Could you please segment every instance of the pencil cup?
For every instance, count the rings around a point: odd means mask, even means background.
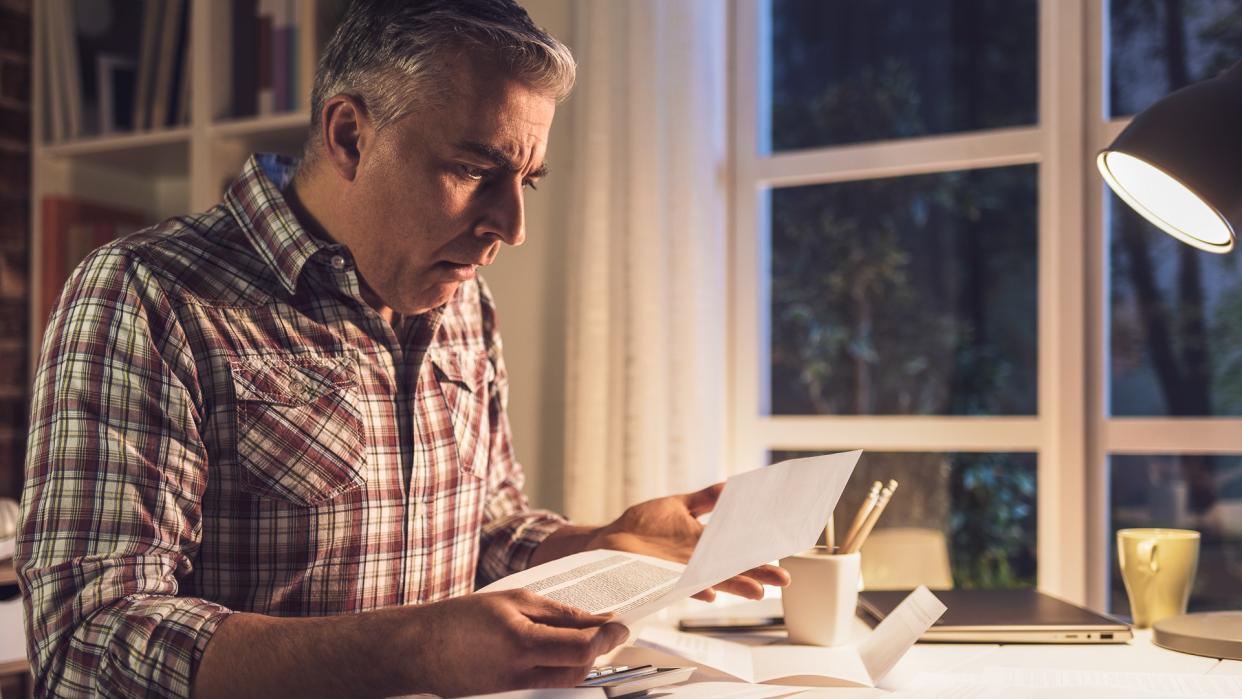
[[[827,547],[818,546],[811,550],[782,559],[780,565],[790,572],[791,582],[782,592],[782,602],[789,639],[791,643],[830,646],[848,643],[851,639],[858,596],[860,557],[858,553],[829,555]]]

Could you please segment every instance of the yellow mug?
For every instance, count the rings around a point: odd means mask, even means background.
[[[1144,528],[1140,529],[1125,529],[1117,531],[1117,547],[1122,577],[1128,596],[1135,628],[1145,628],[1164,618],[1185,613],[1198,562],[1200,535],[1198,531],[1175,529]]]

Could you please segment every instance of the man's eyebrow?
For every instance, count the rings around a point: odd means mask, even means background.
[[[514,162],[500,149],[487,144],[469,141],[457,143],[459,149],[470,152],[491,162],[497,167],[510,172],[520,172],[519,166]],[[546,164],[529,173],[528,178],[535,179],[546,177],[548,173],[548,168]]]

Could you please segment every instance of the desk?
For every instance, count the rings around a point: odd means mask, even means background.
[[[1040,645],[1034,644],[916,644],[880,683],[878,689],[819,689],[806,693],[806,697],[881,697],[923,688],[915,680],[924,673],[981,674],[987,668],[1018,668],[1067,671],[1075,670],[1124,673],[1151,673],[1177,675],[1223,675],[1242,676],[1242,661],[1222,660],[1179,653],[1158,647],[1152,643],[1150,630],[1135,631],[1135,638],[1127,644]],[[730,612],[719,606],[689,601],[655,617],[647,624],[671,627],[676,619],[687,614],[740,615],[767,615],[779,608],[779,600],[765,600],[758,603],[732,604]],[[669,694],[670,699],[680,696],[696,696],[688,685],[683,691]],[[868,631],[867,625],[859,619],[857,629],[860,636]],[[1105,692],[1105,696],[1121,696],[1125,695]],[[1054,696],[1052,691],[1037,696]],[[1083,696],[1091,695],[1095,690],[1088,690]],[[715,679],[709,674],[700,679]]]

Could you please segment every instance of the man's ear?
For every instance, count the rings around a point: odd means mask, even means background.
[[[351,95],[339,94],[325,101],[321,117],[322,131],[321,135],[324,153],[335,171],[346,181],[355,180],[362,154],[367,151],[374,133],[373,126],[360,100]]]

